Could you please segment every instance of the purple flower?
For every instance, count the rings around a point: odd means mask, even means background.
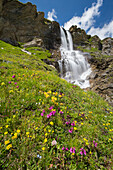
[[[19,88],[19,86],[16,86],[16,88]]]
[[[66,148],[64,147],[61,149],[64,150]]]
[[[7,82],[10,84],[11,84],[11,81]]]
[[[50,112],[49,114],[50,118],[52,116],[52,112]]]
[[[15,78],[15,75],[13,75],[12,78]]]
[[[64,123],[68,125],[69,123],[70,122],[66,122]]]
[[[71,126],[75,126],[75,125],[74,121],[72,124],[71,122]]]
[[[86,152],[84,148],[84,155],[86,155]]]
[[[72,129],[69,129],[69,133],[72,133]]]
[[[66,148],[66,152],[67,151],[70,149]]]
[[[97,147],[97,142],[96,144],[94,140],[93,142],[94,146]]]
[[[41,111],[44,113],[45,113],[45,110]]]
[[[63,114],[65,112],[59,111],[60,114]]]
[[[17,83],[18,82],[13,83],[16,85]]]
[[[52,110],[53,108],[53,106],[52,106],[48,109]]]
[[[83,155],[83,151],[81,151],[80,154]]]
[[[50,117],[47,113],[47,118],[51,118]]]
[[[41,114],[42,118],[44,115],[42,112]]]
[[[73,150],[71,146],[70,151],[72,154],[73,152]]]
[[[55,115],[56,111],[52,111],[52,114]]]

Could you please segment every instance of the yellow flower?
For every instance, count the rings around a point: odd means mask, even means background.
[[[87,143],[86,141],[86,145],[89,145],[88,141]]]
[[[54,126],[53,125],[53,122],[51,120],[50,125]]]
[[[29,132],[26,132],[26,135],[29,135]]]
[[[0,127],[0,131],[2,128],[3,127]]]
[[[44,141],[45,144],[47,142],[47,138],[45,138]]]
[[[74,130],[77,130],[76,126],[75,128],[74,126]]]
[[[10,90],[9,93],[13,93],[13,90]]]
[[[111,137],[110,139],[109,137],[109,141],[112,141]]]
[[[52,130],[48,130],[49,134],[51,131]]]
[[[45,149],[45,147],[42,147],[43,152]]]
[[[17,129],[17,133],[20,133],[20,131],[21,130]]]
[[[37,130],[39,128],[37,127],[34,129]]]
[[[9,144],[10,142],[8,139],[6,142],[5,140],[5,145]]]
[[[9,132],[4,132],[4,135],[7,135],[8,133]]]
[[[0,146],[1,148],[1,144],[0,142]]]
[[[59,95],[59,97],[62,97],[62,95]]]
[[[17,117],[15,116],[17,115],[13,115],[13,118]]]
[[[2,81],[1,86],[5,85],[4,81],[3,83]]]
[[[6,127],[7,129],[9,125],[6,125]]]
[[[75,153],[72,153],[73,156]]]
[[[54,133],[54,130],[51,132]]]
[[[73,122],[76,124],[77,122],[78,121]]]
[[[45,133],[45,137],[46,136],[49,134]]]
[[[6,148],[8,151],[12,146],[12,144],[9,144]]]
[[[91,154],[92,154],[91,150],[90,153]]]
[[[80,124],[83,125],[83,123]]]

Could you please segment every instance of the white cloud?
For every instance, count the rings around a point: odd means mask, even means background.
[[[49,10],[47,19],[52,20],[50,21],[55,21],[53,20],[57,19],[56,13],[54,9],[53,8],[51,13]]]
[[[81,28],[86,30],[87,31],[92,25],[93,27],[93,25],[95,21],[94,17],[97,16],[101,15],[100,14],[99,9],[99,7],[101,7],[103,3],[103,0],[97,0],[97,3],[93,3],[91,7],[87,9],[85,8],[83,15],[81,17],[75,16],[66,23],[65,22],[64,27],[65,29],[69,29],[72,25],[76,25]]]
[[[99,28],[90,27],[92,28],[88,31],[88,34],[93,35],[91,36],[96,35],[97,35],[102,39],[106,38],[107,37],[113,37],[113,21],[112,21],[108,24],[103,24],[105,25],[101,28],[97,27]]]

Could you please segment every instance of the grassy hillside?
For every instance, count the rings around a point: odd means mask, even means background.
[[[100,97],[96,94],[90,91],[83,91],[77,86],[71,84],[59,78],[55,69],[47,65],[40,59],[40,55],[46,58],[51,56],[48,51],[43,51],[39,49],[39,53],[33,53],[33,55],[29,55],[21,51],[21,48],[15,47],[0,41],[0,86],[1,84],[0,93],[0,153],[1,151],[0,160],[0,169],[25,169],[29,170],[52,169],[67,169],[71,170],[96,169],[112,169],[113,155],[113,147],[112,143],[113,137],[113,128],[112,121],[113,115],[112,108]]]

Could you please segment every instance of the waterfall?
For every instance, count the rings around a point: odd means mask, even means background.
[[[83,55],[82,52],[73,50],[73,43],[71,35],[69,31],[64,31],[62,27],[60,27],[61,37],[61,45],[60,49],[61,53],[61,60],[58,61],[59,65],[59,66],[61,77],[62,78],[66,80],[71,83],[75,84],[81,87],[81,88],[85,88],[90,87],[89,80],[86,78],[90,75],[91,71],[90,65],[88,63],[86,59]]]

